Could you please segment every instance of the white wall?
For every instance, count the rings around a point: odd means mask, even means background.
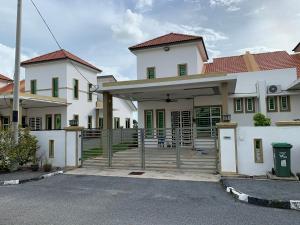
[[[135,55],[137,56],[137,79],[146,79],[147,77],[146,70],[147,72],[147,67],[155,67],[156,71],[156,77],[170,77],[178,75],[178,71],[177,64],[187,64],[188,74],[200,74],[202,71],[203,63],[196,43],[187,43],[189,44],[175,45],[171,45],[169,51],[164,51],[162,47],[148,49],[135,51]]]
[[[221,163],[220,164],[220,168],[222,173],[236,173],[236,155],[235,136],[235,129],[233,128],[224,128],[219,130],[219,141],[220,155],[220,159]]]
[[[42,158],[47,158],[52,165],[56,167],[64,167],[65,165],[65,131],[63,130],[53,130],[51,131],[31,131],[31,134],[37,137],[38,140],[38,144],[40,147],[38,151],[38,156],[42,155],[44,157]],[[54,158],[49,159],[49,140],[54,140]]]
[[[293,145],[291,152],[291,160],[292,172],[296,173],[300,171],[300,138],[299,140],[300,127],[296,126],[284,127],[245,127],[241,126],[237,128],[237,146],[238,170],[239,174],[254,175],[265,175],[267,171],[271,171],[273,164],[272,145],[271,147],[272,142],[285,142],[289,143]],[[264,163],[255,163],[254,158],[254,151],[253,140],[256,138],[261,138],[263,146],[263,153]]]

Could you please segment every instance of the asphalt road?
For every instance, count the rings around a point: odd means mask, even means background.
[[[143,179],[108,177],[89,176],[61,175],[39,181],[27,183],[15,186],[0,186],[0,224],[6,225],[17,224],[36,225],[34,224],[49,225],[61,224],[66,225],[104,225],[108,224],[119,225],[174,225],[178,224],[225,225],[248,225],[252,224],[271,225],[292,225],[300,224],[300,211],[294,211],[259,207],[237,202],[222,189],[219,183]]]

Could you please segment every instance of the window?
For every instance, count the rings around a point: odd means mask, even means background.
[[[187,75],[187,64],[178,64],[178,74],[179,76],[183,76]]]
[[[251,113],[255,112],[255,99],[253,98],[246,98],[246,111],[247,113]]]
[[[280,101],[279,104],[280,102],[280,111],[282,112],[286,112],[290,111],[290,97],[288,96],[281,96],[279,97]]]
[[[234,101],[234,112],[237,113],[243,113],[244,109],[243,111],[243,98],[235,98]]]
[[[73,82],[73,95],[74,99],[78,99],[79,97],[79,81],[76,79],[74,79]]]
[[[148,67],[147,70],[147,78],[150,79],[154,79],[156,77],[155,74],[155,67]]]
[[[93,93],[92,94],[91,89],[93,85],[90,83],[88,85],[88,101],[92,101],[92,97]]]
[[[126,123],[125,126],[126,124],[126,128],[130,128],[130,118],[126,118],[125,123]]]
[[[77,122],[78,127],[79,125],[79,115],[75,115],[77,114],[73,115],[73,120],[76,120]]]
[[[54,158],[54,140],[49,140],[49,158]]]
[[[32,94],[36,94],[37,85],[35,84],[37,83],[36,80],[31,80],[30,83],[30,93]]]
[[[5,116],[3,117],[2,118],[2,129],[6,129],[5,130],[9,128],[10,126],[10,117],[9,116]]]
[[[99,128],[102,129],[103,129],[103,118],[101,117],[99,117]]]
[[[277,112],[277,96],[268,96],[267,99],[267,111],[270,112]]]
[[[58,97],[59,95],[58,91],[59,85],[58,81],[59,83],[59,81],[57,77],[55,78],[53,78],[52,81],[52,97]]]
[[[53,115],[50,114],[46,115],[46,130],[52,130],[52,116]]]
[[[27,122],[27,117],[26,116],[22,116],[22,128],[26,128],[27,127],[27,123],[26,120]]]
[[[118,117],[114,117],[114,128],[116,129],[120,128],[120,118]]]
[[[254,139],[254,157],[255,163],[263,163],[263,154],[262,139]]]
[[[146,132],[145,133],[146,137],[150,137],[153,136],[153,111],[151,110],[145,110],[144,112],[145,124]]]
[[[162,136],[164,135],[165,121],[165,110],[163,109],[159,109],[161,110],[156,110],[156,127],[158,131],[157,132],[158,136]]]
[[[92,116],[90,116],[92,115],[88,116],[88,129],[91,129],[92,127]]]
[[[31,130],[42,130],[42,119],[43,118],[39,117],[34,118],[36,117],[33,117],[29,118],[29,126]]]
[[[57,129],[61,129],[61,114],[55,114],[54,117],[54,129],[59,130]]]

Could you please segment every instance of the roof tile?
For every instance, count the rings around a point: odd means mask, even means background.
[[[57,60],[65,59],[69,59],[82,64],[95,70],[99,72],[101,72],[102,71],[98,68],[89,63],[73,54],[67,51],[62,49],[63,50],[60,50],[46,54],[30,59],[22,62],[21,64],[22,66],[31,64]]]
[[[13,83],[11,83],[1,88],[0,89],[0,94],[11,93],[13,92],[13,85],[14,87]],[[20,83],[20,92],[25,92],[25,80],[21,80]]]

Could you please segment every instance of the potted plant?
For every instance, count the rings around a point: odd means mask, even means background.
[[[31,170],[34,171],[38,171],[39,169],[39,158],[35,155],[34,154],[31,166]]]
[[[49,162],[47,158],[46,158],[45,162],[43,166],[43,170],[46,172],[50,172],[52,170],[52,166],[51,162]]]

